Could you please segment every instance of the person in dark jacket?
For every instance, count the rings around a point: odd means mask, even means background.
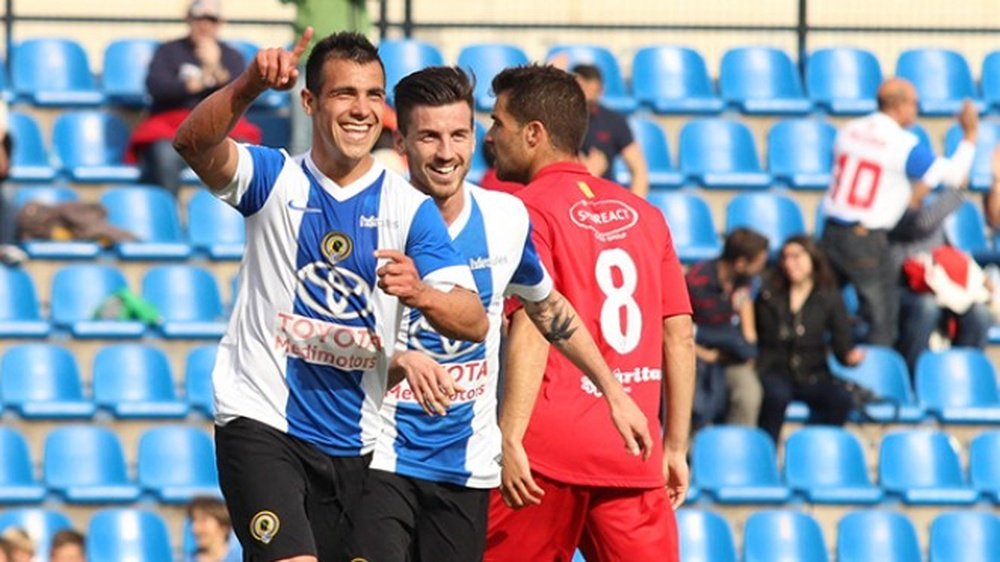
[[[858,365],[865,353],[854,345],[848,316],[831,268],[816,243],[808,236],[795,236],[787,240],[781,248],[778,265],[772,272],[755,302],[755,316],[758,339],[758,368],[764,392],[764,396],[758,423],[778,444],[787,405],[793,400],[803,400],[810,408],[810,423],[843,425],[853,404],[845,387],[834,380],[826,362],[828,351],[831,347],[838,360],[847,365]]]

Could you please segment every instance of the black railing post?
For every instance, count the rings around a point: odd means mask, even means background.
[[[7,75],[10,76],[12,54],[14,42],[13,37],[14,11],[14,0],[6,0],[5,5],[4,25],[5,33],[5,63]]]
[[[412,37],[414,24],[412,16],[412,0],[404,0],[404,12],[403,31],[404,37],[408,39]]]
[[[798,67],[801,76],[805,79],[805,71],[807,52],[808,18],[808,0],[799,0],[798,5],[797,40],[797,45]]]
[[[380,0],[379,5],[379,19],[378,23],[379,37],[379,42],[383,41],[387,38],[388,30],[388,4],[389,0]]]

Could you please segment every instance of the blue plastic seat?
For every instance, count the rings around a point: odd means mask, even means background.
[[[44,499],[46,492],[44,486],[40,485],[35,477],[33,466],[26,440],[20,433],[10,428],[0,427],[0,504],[23,503],[37,503]]]
[[[816,119],[787,119],[776,123],[771,129],[768,135],[768,169],[776,180],[783,182],[792,188],[801,189],[825,190],[830,186],[833,166],[833,147],[837,130],[828,122]]]
[[[65,202],[78,201],[77,191],[65,185],[33,185],[18,187],[14,193],[13,202],[12,202],[14,209],[19,210],[26,204],[30,202],[36,202],[49,205],[53,205]]]
[[[458,65],[475,78],[475,88],[474,92],[476,108],[480,111],[488,112],[492,110],[496,100],[491,91],[491,84],[494,77],[503,69],[527,64],[529,60],[524,51],[516,45],[487,43],[467,45],[462,48],[458,56]]]
[[[946,218],[943,224],[947,241],[953,246],[969,254],[980,264],[1000,262],[1000,254],[992,248],[987,235],[987,226],[980,206],[967,198],[960,207]]]
[[[215,280],[209,272],[199,266],[179,265],[153,267],[147,271],[142,283],[142,296],[159,310],[164,321],[160,327],[164,336],[170,338],[205,338],[214,339],[222,336],[225,330],[221,300]]]
[[[49,153],[44,143],[41,131],[36,121],[31,115],[19,112],[9,112],[9,129],[12,140],[11,166],[9,174],[10,180],[19,182],[38,181],[52,181],[56,176],[56,169],[52,166]]]
[[[993,429],[981,433],[971,441],[969,451],[969,469],[972,486],[995,504],[1000,504],[1000,429]]]
[[[80,240],[43,240],[26,240],[22,242],[22,246],[31,258],[64,260],[75,259],[94,259],[100,254],[101,248],[96,242]],[[56,205],[62,203],[78,201],[78,196],[74,190],[64,185],[39,185],[18,188],[13,199],[13,207],[18,211],[29,202],[35,202],[46,205]]]
[[[1000,107],[1000,50],[989,52],[984,58],[981,70],[980,79],[984,102],[995,109]]]
[[[745,47],[729,49],[722,57],[719,80],[721,96],[726,102],[736,105],[744,114],[801,115],[811,112],[813,104],[804,94],[801,81],[795,66],[788,54],[782,50],[770,47]]]
[[[685,124],[680,132],[679,157],[681,171],[694,181],[708,188],[765,189],[771,184],[772,176],[761,169],[755,142],[749,128],[742,122],[726,119],[692,119]]]
[[[998,553],[1000,553],[1000,518],[995,513],[972,511],[953,511],[939,514],[933,521],[930,528],[929,553],[929,562],[996,562]]]
[[[991,163],[993,151],[1000,139],[1000,125],[994,122],[983,122],[979,124],[975,148],[975,154],[968,181],[970,189],[977,191],[988,191],[992,183],[993,177]],[[953,154],[965,134],[957,124],[950,127],[945,134],[944,143],[944,153],[949,157]]]
[[[650,187],[654,189],[666,189],[680,187],[684,181],[684,176],[673,166],[666,134],[657,122],[646,118],[634,117],[629,122],[634,137],[646,161]],[[615,162],[616,168],[615,180],[621,185],[631,185],[631,173],[620,158],[616,158]]]
[[[944,423],[1000,423],[1000,398],[998,394],[996,375],[993,365],[982,350],[969,348],[954,348],[938,352],[926,351],[918,358],[916,370],[916,394],[921,404]]]
[[[837,555],[838,562],[920,562],[923,558],[916,531],[908,517],[899,512],[880,510],[862,510],[849,513],[842,518],[838,524]]]
[[[5,406],[14,409],[22,417],[28,419],[90,419],[95,413],[95,405],[85,397],[77,363],[71,352],[65,348],[47,344],[24,344],[9,347],[0,362],[0,392]]]
[[[85,51],[75,40],[61,38],[40,38],[23,41],[15,45],[11,63],[13,89],[17,98],[40,106],[97,106],[104,102],[104,96],[97,88]]]
[[[440,66],[444,64],[444,59],[438,48],[429,43],[412,39],[401,39],[399,40],[382,40],[378,46],[378,52],[385,68],[387,101],[391,104],[394,96],[393,91],[395,86],[401,79],[415,71],[432,66]]]
[[[478,185],[484,176],[489,167],[485,156],[484,149],[485,143],[484,141],[487,129],[477,120],[474,125],[475,141],[475,149],[473,153],[466,179],[467,181]]]
[[[138,480],[143,489],[155,494],[160,502],[171,503],[185,503],[197,496],[210,495],[220,495],[213,441],[206,432],[198,428],[185,426],[167,426],[149,429],[141,436],[138,447]]]
[[[158,260],[185,259],[193,252],[183,234],[177,211],[177,203],[170,193],[159,187],[147,185],[130,185],[107,189],[99,199],[108,211],[108,221],[115,226],[135,235],[140,241],[118,243],[115,248],[117,255],[123,259]]]
[[[654,190],[648,194],[647,201],[660,209],[663,213],[669,228],[678,256],[682,263],[689,264],[717,257],[721,250],[721,244],[715,228],[708,203],[693,191],[668,191]]]
[[[775,447],[769,436],[759,428],[736,426],[711,426],[701,430],[695,435],[692,456],[693,481],[705,492],[714,497],[715,501],[722,504],[745,503],[784,503],[792,497],[789,488],[782,483],[777,466]]]
[[[951,116],[958,112],[964,99],[972,99],[982,111],[982,103],[968,63],[960,53],[951,50],[936,48],[922,48],[902,51],[897,61],[896,75],[910,81],[917,90],[921,115],[938,116]]]
[[[107,428],[91,425],[60,426],[48,434],[45,441],[43,470],[45,483],[50,490],[62,494],[68,503],[110,503],[133,502],[139,497],[140,489],[129,480],[122,447],[116,434]]]
[[[914,505],[969,504],[976,502],[978,493],[966,484],[956,450],[946,434],[939,431],[913,429],[890,432],[885,434],[880,446],[879,461],[880,486],[889,494],[900,496],[905,503]]]
[[[245,244],[245,229],[244,218],[240,213],[205,190],[198,190],[188,203],[188,232],[191,245],[194,249],[206,252],[211,259],[218,260],[241,259]]]
[[[90,520],[87,535],[87,559],[95,561],[112,561],[173,562],[173,554],[167,526],[160,516],[150,511],[134,509],[105,509],[96,512]]]
[[[744,531],[744,562],[776,562],[780,561],[811,562],[828,562],[826,543],[821,528],[813,517],[803,512],[787,510],[766,510],[754,513],[747,519]]]
[[[911,384],[911,378],[904,359],[896,350],[887,347],[866,345],[864,359],[860,364],[852,367],[841,365],[831,354],[828,363],[833,374],[867,388],[886,401],[886,403],[869,404],[865,409],[864,416],[882,423],[893,423],[897,422],[912,423],[923,421],[927,414],[917,402]],[[850,294],[844,297],[850,314],[850,303],[857,309],[857,296],[853,285],[846,285],[845,292],[850,287]],[[857,413],[852,414],[854,420],[864,419]]]
[[[212,372],[214,368],[218,347],[214,344],[209,344],[192,348],[187,357],[185,369],[185,387],[187,400],[192,409],[199,411],[205,416],[211,419],[214,413],[214,402],[212,380]]]
[[[140,344],[114,344],[100,349],[94,358],[93,377],[93,387],[94,401],[98,407],[111,411],[115,417],[124,419],[137,418],[181,418],[187,416],[189,405],[177,398],[169,363],[165,353],[157,348]]]
[[[16,268],[0,266],[0,338],[6,337],[31,338],[45,337],[50,333],[51,327],[48,321],[42,319],[39,310],[39,305],[33,281],[26,271]]]
[[[260,95],[253,103],[252,108],[255,110],[261,109],[268,110],[277,110],[288,107],[291,101],[290,95],[288,91],[280,91],[269,89]],[[260,48],[258,44],[252,41],[246,40],[227,40],[225,43],[239,51],[243,58],[244,68],[255,58],[256,54]]]
[[[632,68],[634,96],[639,103],[649,107],[659,114],[710,115],[718,114],[724,109],[725,103],[719,98],[714,90],[704,59],[698,51],[688,48],[662,45],[639,49],[634,56]]]
[[[141,38],[119,39],[111,41],[104,50],[103,61],[102,90],[109,103],[132,108],[141,108],[149,105],[151,101],[145,85],[149,64],[159,44],[157,40]]]
[[[676,512],[681,558],[681,562],[738,562],[738,557],[732,530],[728,521],[720,515],[711,511],[687,509],[681,509]]]
[[[629,94],[619,65],[614,55],[605,47],[594,45],[555,45],[547,53],[546,60],[551,61],[556,57],[563,57],[567,59],[566,70],[571,71],[573,67],[579,64],[589,64],[597,66],[601,72],[603,85],[603,94],[600,102],[608,108],[619,112],[630,113],[636,110],[638,106],[636,99]]]
[[[130,133],[127,124],[114,114],[98,110],[64,111],[54,120],[52,137],[54,148],[62,163],[62,169],[73,181],[85,183],[126,182],[136,181],[140,174],[139,166],[124,163],[125,152]]]
[[[37,560],[44,561],[49,560],[49,552],[52,536],[59,531],[66,529],[72,529],[72,523],[66,515],[59,511],[45,508],[25,507],[0,511],[0,533],[11,527],[19,528],[26,531],[35,544],[35,553]]]
[[[810,503],[833,504],[873,504],[881,501],[884,493],[869,480],[862,445],[854,435],[839,427],[805,427],[795,431],[786,441],[784,470],[785,480],[794,491],[802,494]]]
[[[110,266],[95,264],[67,265],[57,271],[53,278],[51,306],[53,325],[66,329],[76,338],[123,338],[142,337],[146,327],[140,322],[136,321],[110,319],[95,319],[95,313],[104,301],[118,291],[129,288],[122,272]]]
[[[744,227],[755,230],[768,238],[771,252],[777,252],[786,239],[806,232],[803,215],[794,199],[785,194],[774,192],[764,192],[762,193],[742,193],[732,198],[726,208],[726,217],[725,232],[730,232],[737,228]]]
[[[805,71],[806,86],[809,96],[815,104],[832,114],[840,116],[869,114],[877,109],[876,94],[883,77],[879,62],[873,53],[864,49],[841,47],[817,49],[808,56]]]

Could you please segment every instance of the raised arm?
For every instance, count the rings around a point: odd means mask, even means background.
[[[984,197],[984,212],[987,223],[992,229],[1000,229],[1000,147],[997,147],[992,154],[991,166],[993,175],[990,189]]]

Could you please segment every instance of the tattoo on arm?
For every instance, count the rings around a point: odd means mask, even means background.
[[[565,298],[555,294],[538,303],[526,303],[525,309],[538,327],[544,338],[550,343],[555,344],[570,339],[576,330],[573,324],[575,317]]]

